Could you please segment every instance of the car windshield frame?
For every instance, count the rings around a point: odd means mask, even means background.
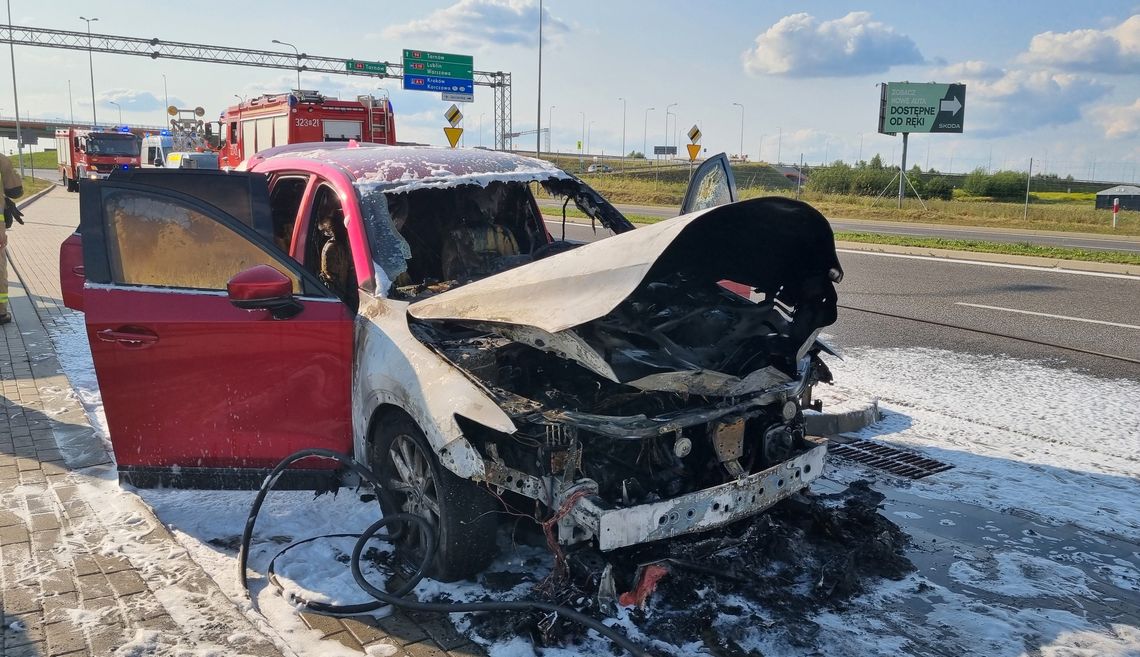
[[[92,134],[87,137],[87,151],[88,155],[118,157],[137,157],[140,153],[141,142],[138,137],[133,135],[121,136],[115,133],[107,133],[103,134]]]

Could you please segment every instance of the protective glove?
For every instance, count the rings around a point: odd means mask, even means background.
[[[6,229],[12,227],[14,221],[22,225],[24,224],[22,217],[22,213],[11,199],[5,197],[4,210],[4,220]]]

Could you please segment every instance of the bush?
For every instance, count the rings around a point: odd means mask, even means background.
[[[984,169],[978,168],[966,176],[962,186],[967,195],[989,197],[995,199],[1015,199],[1020,198],[1024,195],[1026,184],[1026,175],[1015,171],[1000,171],[987,175]]]
[[[951,200],[953,189],[952,185],[944,178],[940,176],[934,176],[916,185],[920,191],[925,197],[933,199]]]
[[[895,175],[893,171],[881,168],[877,169],[869,167],[865,169],[857,170],[853,173],[849,190],[851,194],[866,196],[878,196],[891,182]]]
[[[840,164],[827,167],[819,167],[811,170],[806,185],[806,189],[817,192],[841,194],[849,192],[853,171],[847,164]]]

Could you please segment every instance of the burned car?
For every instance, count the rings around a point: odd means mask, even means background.
[[[836,319],[836,284],[842,277],[829,224],[807,204],[777,197],[737,202],[726,157],[709,159],[696,173],[679,217],[637,230],[611,205],[578,179],[544,162],[506,153],[348,144],[282,146],[253,156],[243,172],[137,171],[82,185],[80,231],[61,247],[61,274],[66,304],[84,311],[120,478],[136,485],[231,486],[258,482],[278,460],[305,446],[350,451],[380,477],[382,509],[422,514],[438,529],[432,577],[450,581],[479,571],[494,557],[499,511],[531,515],[560,545],[589,544],[603,551],[710,529],[760,512],[820,476],[827,448],[803,426],[813,384],[830,381],[817,335]],[[612,236],[583,246],[553,239],[534,196],[537,189],[572,202]],[[424,537],[409,529],[401,548],[410,553],[424,549]]]

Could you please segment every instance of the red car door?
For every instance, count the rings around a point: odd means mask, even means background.
[[[351,384],[353,319],[346,305],[272,243],[272,224],[264,175],[216,172],[220,178],[191,194],[161,186],[111,179],[86,185],[81,200],[81,228],[87,285],[83,297],[88,335],[120,478],[136,485],[244,486],[256,482],[282,458],[301,448],[320,447],[351,453]]]

